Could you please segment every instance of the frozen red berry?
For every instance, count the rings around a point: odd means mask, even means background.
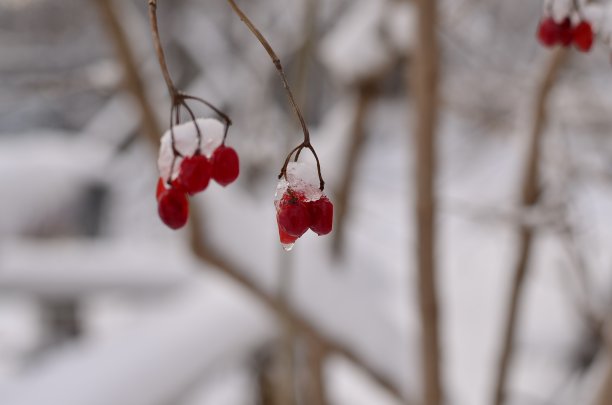
[[[214,180],[222,186],[226,186],[236,180],[239,174],[239,160],[238,155],[233,148],[221,145],[214,152],[212,156],[212,176]]]
[[[539,24],[538,29],[537,36],[540,42],[545,46],[550,47],[556,45],[560,39],[559,36],[559,28],[557,24],[553,19],[549,17],[541,20]]]
[[[304,234],[310,228],[310,214],[302,196],[289,190],[283,196],[277,207],[277,220],[279,229],[283,231],[290,236],[298,238]]]
[[[333,223],[333,205],[329,199],[325,196],[324,196],[319,199],[307,203],[311,220],[310,229],[319,235],[325,235],[331,232]]]
[[[297,239],[297,237],[293,236],[290,235],[283,230],[279,223],[278,227],[280,240],[281,244],[286,245],[290,245],[294,243]]]
[[[592,28],[590,23],[586,21],[581,21],[577,26],[573,28],[573,34],[572,32],[573,42],[574,46],[579,50],[583,52],[588,52],[591,48],[593,44],[594,36]]]
[[[161,193],[158,202],[158,213],[162,221],[169,227],[173,229],[178,229],[184,226],[187,221],[189,213],[189,205],[187,195],[183,192],[175,188],[169,188]]]
[[[561,24],[558,24],[558,40],[561,45],[565,46],[569,46],[572,41],[574,32],[572,28],[570,19],[566,17]]]
[[[198,154],[193,156],[184,158],[180,166],[180,170],[179,175],[176,181],[178,186],[189,194],[191,195],[205,190],[209,183],[212,172],[212,166],[209,160],[205,156]]]

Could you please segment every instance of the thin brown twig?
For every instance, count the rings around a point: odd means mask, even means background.
[[[149,17],[154,46],[160,67],[170,95],[173,100],[177,96],[178,92],[173,82],[167,66],[165,55],[159,33],[157,15],[157,0],[149,0],[148,4],[149,12]]]
[[[411,66],[412,79],[410,84],[415,96],[414,133],[416,147],[414,149],[416,165],[415,178],[417,200],[414,213],[417,226],[417,240],[416,253],[418,265],[418,292],[422,330],[422,366],[424,387],[423,391],[424,403],[428,405],[441,405],[444,395],[440,372],[441,354],[439,328],[439,313],[436,280],[436,199],[435,195],[436,163],[436,129],[438,118],[439,101],[438,97],[439,63],[437,32],[437,2],[433,0],[417,0],[416,4],[418,17],[417,28],[419,40],[416,45],[414,62]]]
[[[301,151],[305,148],[310,150],[316,161],[320,185],[320,189],[324,190],[325,183],[323,179],[320,162],[317,154],[311,143],[309,131],[305,120],[289,86],[285,73],[279,58],[267,40],[243,11],[234,0],[227,0],[233,11],[238,15],[240,19],[257,39],[264,48],[270,57],[281,79],[284,88],[286,92],[291,106],[298,119],[303,132],[303,142],[291,151],[287,157],[279,175],[279,179],[286,176],[287,167],[294,152],[296,161]]]
[[[246,271],[222,256],[217,249],[211,249],[204,240],[201,228],[192,225],[189,243],[194,255],[209,266],[223,274],[252,295],[267,308],[280,317],[281,305],[278,299],[273,297],[245,276]],[[374,381],[402,403],[410,403],[404,399],[402,392],[384,375],[371,367],[360,356],[337,341],[327,337],[316,329],[311,323],[289,308],[286,312],[287,318],[297,332],[319,344],[327,354],[334,354],[344,357],[362,370]],[[117,52],[117,56],[125,71],[126,77],[125,84],[129,91],[135,95],[138,102],[143,110],[153,111],[143,86],[135,86],[131,83],[141,81],[140,74],[135,66],[132,52],[128,45],[127,38],[121,27],[113,7],[111,0],[97,0],[101,6],[109,32],[115,45],[122,52]],[[146,127],[145,136],[156,145],[159,141],[158,135],[160,131],[154,114],[147,114],[143,120],[152,120],[142,125]],[[199,223],[198,219],[200,214],[196,206],[192,206],[190,212],[195,224]]]
[[[547,111],[548,99],[561,67],[567,53],[565,49],[559,48],[552,53],[546,65],[536,91],[534,107],[534,117],[522,180],[521,205],[526,208],[532,207],[537,203],[539,195],[540,179],[539,165],[541,154],[541,141],[548,116]],[[505,392],[512,353],[513,351],[519,305],[521,301],[523,289],[528,271],[528,262],[530,257],[534,232],[533,227],[522,225],[519,232],[519,242],[510,300],[507,311],[500,357],[494,389],[493,405],[502,405],[505,400]]]

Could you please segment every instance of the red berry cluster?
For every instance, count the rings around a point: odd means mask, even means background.
[[[276,204],[277,212],[277,221],[281,243],[286,246],[290,246],[309,229],[319,235],[325,235],[331,232],[333,221],[333,205],[327,197],[323,195],[318,200],[307,201],[304,194],[295,190],[288,188]]]
[[[572,25],[570,18],[566,18],[560,23],[555,22],[554,18],[548,17],[541,20],[538,27],[537,36],[539,40],[544,46],[551,47],[558,44],[566,47],[573,43],[577,49],[583,52],[588,52],[592,47],[594,40],[594,34],[590,23],[584,20],[580,22],[575,26]]]
[[[183,159],[179,168],[178,177],[169,183],[160,177],[158,181],[156,193],[158,204],[158,212],[161,219],[167,226],[173,229],[179,229],[186,224],[189,214],[188,195],[193,195],[203,191],[207,188],[211,178],[222,186],[226,186],[236,180],[239,174],[239,159],[235,150],[222,144],[216,148],[210,159],[205,156],[198,151],[192,156],[188,156]]]

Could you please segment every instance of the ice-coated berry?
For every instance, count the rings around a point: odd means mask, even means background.
[[[590,23],[586,21],[582,21],[575,27],[574,27],[572,35],[574,44],[577,49],[583,52],[588,52],[591,48],[593,44],[594,37],[592,28]]]
[[[293,237],[298,238],[304,234],[310,228],[310,214],[302,196],[289,191],[284,194],[278,205],[277,212],[277,222],[280,230]]]
[[[310,229],[319,235],[325,235],[331,232],[333,223],[333,205],[329,199],[325,196],[324,196],[319,199],[307,203],[311,220]]]
[[[174,188],[169,188],[161,193],[158,202],[158,213],[161,219],[166,225],[172,229],[178,229],[184,226],[187,221],[189,213],[189,205],[187,195],[183,192]]]
[[[559,29],[557,24],[551,17],[545,18],[540,21],[537,34],[539,41],[545,46],[550,47],[555,45],[559,40]]]
[[[239,160],[238,155],[233,148],[221,145],[214,152],[212,156],[212,176],[215,181],[222,186],[226,186],[236,180],[239,175]]]
[[[561,24],[558,24],[558,40],[561,45],[565,46],[569,46],[572,41],[574,32],[572,28],[570,19],[566,17]]]
[[[209,160],[204,155],[198,154],[193,156],[184,158],[180,166],[180,170],[179,175],[176,181],[178,186],[189,194],[191,195],[205,190],[209,183],[212,172],[212,166]]]
[[[279,223],[278,227],[279,231],[279,235],[281,244],[286,245],[290,245],[294,243],[297,239],[297,237],[292,236],[288,234],[281,228]]]

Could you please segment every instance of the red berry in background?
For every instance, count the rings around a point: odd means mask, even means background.
[[[540,42],[545,46],[550,47],[555,45],[559,40],[559,29],[557,23],[553,19],[549,17],[541,20],[538,27],[537,36]]]
[[[166,189],[165,181],[160,177],[158,180],[156,190],[156,198],[159,203],[159,201],[161,195]]]
[[[176,181],[177,185],[182,189],[191,195],[205,190],[209,183],[212,172],[212,166],[209,160],[205,156],[198,154],[193,156],[184,158],[181,164],[180,169],[179,176]]]
[[[561,24],[558,24],[558,39],[560,43],[564,46],[569,46],[573,39],[574,32],[571,26],[571,22],[569,18],[565,18]]]
[[[212,156],[212,176],[214,180],[222,186],[226,186],[236,180],[239,174],[239,160],[238,155],[234,149],[230,147],[226,147],[225,145],[220,145],[214,152]]]
[[[169,188],[161,193],[158,202],[158,213],[161,219],[166,225],[172,229],[178,229],[184,226],[187,221],[189,213],[189,205],[187,197],[185,193],[174,188]]]
[[[331,232],[333,223],[333,205],[327,197],[324,196],[315,201],[311,201],[307,203],[311,220],[310,229],[319,235],[325,235]]]
[[[288,191],[282,198],[277,209],[277,222],[280,230],[293,237],[298,238],[306,232],[310,226],[310,214],[308,208],[305,203],[303,197],[295,193]]]
[[[573,30],[573,43],[577,49],[583,52],[587,52],[591,49],[594,40],[594,36],[591,24],[585,21],[581,21]]]
[[[288,234],[278,225],[280,241],[282,245],[290,245],[294,243],[297,239],[297,237],[292,236]]]

